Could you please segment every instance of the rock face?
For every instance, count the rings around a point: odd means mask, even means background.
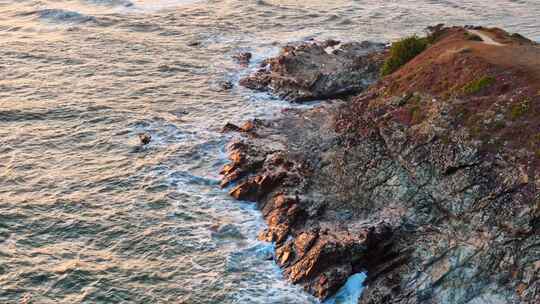
[[[283,48],[279,56],[266,60],[258,71],[240,81],[240,85],[256,90],[269,91],[281,98],[296,102],[337,97],[360,92],[377,79],[384,55],[381,51],[386,47],[384,45],[367,42],[359,43],[348,43],[342,44],[333,40],[322,42],[308,42],[297,45],[290,45]]]
[[[322,126],[326,116],[310,115],[309,120],[298,121],[296,116],[291,120],[287,114],[286,118],[270,122],[256,121],[255,137],[250,135],[248,140],[232,142],[229,146],[229,154],[232,162],[224,168],[222,186],[227,186],[234,182],[239,182],[230,191],[230,195],[240,200],[257,201],[259,206],[268,222],[269,228],[260,234],[259,239],[276,243],[276,262],[285,269],[285,274],[291,282],[303,285],[307,291],[320,298],[325,298],[337,291],[352,273],[363,270],[370,262],[385,259],[392,235],[391,226],[385,223],[357,222],[345,209],[343,213],[333,211],[327,212],[328,203],[324,198],[319,185],[314,185],[308,177],[315,173],[311,163],[306,160],[304,155],[295,155],[295,152],[286,152],[296,148],[282,142],[297,142],[299,151],[304,151],[304,147],[310,143],[317,143],[321,139],[318,135],[323,134],[317,125]],[[308,132],[295,133],[291,128],[289,132],[280,132],[292,126],[301,127]],[[301,136],[309,142],[297,141],[302,139],[295,136]],[[236,132],[245,132],[239,126]],[[306,128],[305,123],[315,124]],[[312,152],[319,154],[318,150]]]
[[[539,72],[508,60],[498,63],[491,60],[507,51],[505,47],[540,58],[540,49],[522,39],[514,45],[512,36],[479,28],[487,34],[496,33],[506,39],[506,46],[495,46],[467,39],[462,28],[444,29],[437,41],[421,55],[350,102],[321,106],[308,110],[285,110],[278,119],[251,122],[244,127],[228,128],[241,135],[229,147],[231,163],[223,169],[223,187],[236,183],[230,192],[236,199],[256,201],[268,223],[268,229],[260,234],[260,239],[276,243],[276,260],[289,280],[321,299],[325,299],[343,285],[352,273],[368,271],[367,286],[360,300],[361,304],[400,303],[475,303],[540,303],[540,201],[538,171],[540,167],[540,126],[537,118],[540,113],[540,82],[534,75]],[[484,87],[469,91],[471,74],[496,79]],[[441,84],[429,85],[429,80],[441,76],[433,71],[453,78],[446,88]]]

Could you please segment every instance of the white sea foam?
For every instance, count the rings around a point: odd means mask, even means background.
[[[346,283],[336,294],[336,295],[324,302],[324,304],[357,304],[360,297],[363,291],[364,287],[363,283],[367,278],[366,273],[357,273],[352,276],[348,279]]]

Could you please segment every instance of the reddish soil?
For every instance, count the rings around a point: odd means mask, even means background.
[[[463,28],[452,28],[445,31],[434,44],[395,73],[387,77],[382,83],[392,83],[392,92],[403,92],[411,90],[428,92],[438,94],[446,92],[450,93],[478,77],[489,75],[512,75],[519,83],[512,84],[513,88],[521,84],[533,89],[537,94],[540,87],[540,46],[536,43],[519,38],[515,38],[507,34],[504,37],[501,29],[479,29],[496,41],[503,44],[503,46],[490,45],[481,41],[468,40],[467,30]]]
[[[473,137],[483,142],[486,151],[497,152],[502,150],[511,151],[520,151],[523,161],[533,160],[540,169],[540,98],[540,45],[518,35],[511,35],[500,29],[475,28],[476,31],[488,36],[502,45],[489,44],[472,35],[467,29],[458,27],[444,29],[437,33],[435,42],[422,53],[394,73],[383,79],[367,93],[357,98],[356,110],[362,112],[367,108],[375,109],[378,114],[390,112],[396,121],[410,126],[423,123],[443,103],[450,105],[452,125],[456,128],[466,127]],[[392,96],[406,96],[414,93],[416,97],[398,107],[388,104]],[[486,84],[470,89],[481,80],[486,80]]]

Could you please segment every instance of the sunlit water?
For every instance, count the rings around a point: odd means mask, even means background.
[[[310,37],[386,41],[415,32],[435,23],[498,25],[540,41],[540,3],[536,0],[510,1],[375,1],[272,1],[268,0],[192,1],[67,0],[19,1],[1,1],[0,6],[0,303],[155,303],[318,303],[314,299],[283,280],[271,258],[272,246],[256,241],[256,234],[264,223],[252,204],[235,202],[218,185],[218,171],[225,162],[224,146],[229,139],[218,131],[228,121],[238,122],[252,117],[271,117],[290,104],[239,88],[227,92],[220,89],[224,81],[236,82],[247,71],[231,61],[231,55],[241,50],[254,52],[256,60],[251,69],[264,57],[274,53],[281,44]],[[151,133],[153,140],[150,145],[140,149],[137,136],[139,132]]]

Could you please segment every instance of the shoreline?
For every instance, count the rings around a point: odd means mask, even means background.
[[[435,303],[536,303],[540,298],[540,258],[533,247],[539,240],[537,229],[540,207],[534,203],[537,192],[536,172],[539,154],[520,136],[508,137],[527,126],[534,137],[539,127],[534,116],[540,95],[540,66],[540,50],[535,42],[497,29],[451,27],[432,27],[427,48],[386,77],[378,79],[378,73],[389,54],[388,49],[367,43],[342,45],[336,41],[309,42],[286,46],[277,57],[266,60],[260,70],[244,79],[241,84],[253,89],[267,91],[293,102],[354,96],[306,110],[285,110],[280,117],[270,120],[252,120],[240,127],[228,123],[224,131],[241,134],[228,147],[231,163],[223,168],[222,187],[236,184],[229,193],[236,199],[256,202],[269,226],[259,238],[276,244],[276,261],[290,282],[303,286],[306,291],[323,300],[334,294],[353,273],[368,272],[366,288],[358,303],[406,303],[431,300]],[[493,45],[470,32],[479,31],[501,45]],[[522,249],[519,255],[507,242]],[[521,65],[528,58],[531,66]],[[361,87],[350,86],[361,82]]]

